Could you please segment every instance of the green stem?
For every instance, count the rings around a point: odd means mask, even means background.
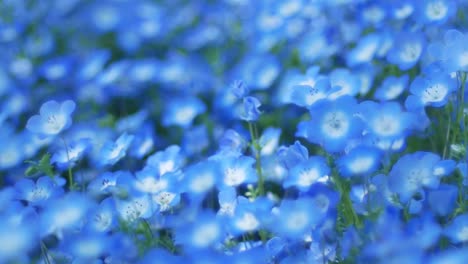
[[[43,256],[44,260],[46,264],[51,264],[48,254],[48,250],[44,243],[41,240],[40,242],[41,252]]]
[[[264,178],[262,172],[261,161],[261,157],[260,153],[261,151],[261,147],[258,142],[258,134],[256,125],[254,123],[248,122],[249,130],[252,142],[252,145],[254,148],[256,163],[256,168],[258,179],[257,195],[262,196],[265,194],[264,185]]]
[[[70,162],[71,160],[69,154],[69,149],[65,139],[62,135],[61,138],[64,144],[67,157],[68,163],[68,175],[69,189],[72,190],[73,190],[74,187],[73,178],[72,170]]]

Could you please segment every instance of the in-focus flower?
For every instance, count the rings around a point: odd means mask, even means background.
[[[241,119],[249,122],[253,122],[257,121],[261,113],[259,109],[258,109],[261,105],[260,101],[255,97],[251,96],[248,96],[243,98],[243,112],[241,115]]]
[[[133,140],[134,136],[124,133],[114,142],[109,141],[104,144],[101,149],[100,154],[100,165],[102,166],[109,165],[113,165],[126,155],[126,152]]]
[[[408,201],[424,187],[434,189],[438,187],[440,182],[441,177],[445,176],[453,171],[455,164],[441,160],[438,155],[430,152],[424,152],[420,151],[411,154],[407,154],[401,157],[393,166],[388,176],[389,180],[389,186],[392,191],[398,195],[401,202],[405,203]]]
[[[448,74],[439,73],[437,74],[429,74],[421,75],[415,78],[411,84],[410,89],[411,95],[408,96],[405,102],[406,108],[410,110],[415,110],[420,109],[426,106],[439,107],[444,106],[448,101],[450,94],[457,89],[457,83],[456,79],[451,78]]]
[[[333,101],[325,100],[316,103],[309,111],[313,120],[299,123],[296,135],[303,136],[310,142],[321,145],[324,149],[330,152],[339,152],[344,150],[350,139],[357,138],[360,134],[362,124],[355,114],[358,110],[356,101],[353,97],[347,96],[343,96]]]
[[[27,123],[26,128],[30,131],[38,134],[43,137],[56,135],[71,126],[72,122],[71,115],[75,109],[75,103],[70,100],[65,101],[60,104],[53,100],[45,103],[41,106],[40,111],[40,115],[35,115],[30,118]]]

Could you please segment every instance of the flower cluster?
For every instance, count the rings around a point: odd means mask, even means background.
[[[0,78],[0,263],[405,263],[465,263],[468,258],[468,42],[467,1],[455,0],[388,1],[236,0],[118,0],[60,0],[30,1],[4,0],[0,5],[0,44],[2,48]]]

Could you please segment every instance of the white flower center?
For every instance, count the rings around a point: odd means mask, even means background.
[[[332,138],[339,138],[343,136],[348,132],[350,124],[345,113],[341,112],[330,112],[325,115],[324,120],[322,127],[322,132],[328,136]]]

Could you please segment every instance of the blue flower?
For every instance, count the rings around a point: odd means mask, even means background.
[[[420,109],[426,106],[439,107],[444,106],[448,101],[449,97],[457,88],[457,83],[456,79],[451,78],[448,74],[444,74],[430,74],[421,75],[415,78],[411,84],[410,89],[411,95],[408,96],[405,102],[406,108],[410,110],[415,110]]]
[[[315,204],[313,200],[309,198],[303,198],[296,200],[283,200],[275,216],[274,224],[271,228],[271,230],[282,237],[294,239],[302,239],[312,232],[312,228],[316,227],[324,218],[327,212],[322,212]]]
[[[92,209],[89,215],[87,225],[88,229],[97,232],[106,232],[110,230],[117,225],[117,220],[115,216],[116,212],[115,204],[113,199],[114,198],[110,197],[103,200],[97,207]]]
[[[308,70],[304,80],[300,81],[298,84],[291,87],[291,102],[299,106],[304,107],[310,107],[316,102],[327,97],[331,89],[331,84],[329,78],[321,75],[317,75],[319,68],[312,68]]]
[[[445,184],[441,184],[438,189],[429,191],[427,199],[429,206],[431,210],[435,214],[439,216],[448,216],[455,208],[458,196],[458,190],[457,186]]]
[[[74,166],[77,161],[81,158],[91,145],[90,138],[84,138],[70,144],[65,148],[61,149],[54,154],[51,159],[51,163],[56,163],[59,168],[65,169],[71,166]]]
[[[282,146],[278,149],[277,154],[279,161],[288,169],[290,169],[299,164],[308,160],[309,156],[308,149],[304,146],[298,141],[294,141],[296,142],[292,145],[288,147],[284,146]]]
[[[249,94],[249,90],[247,86],[244,82],[240,80],[237,80],[233,82],[230,87],[231,91],[238,99],[242,99],[243,98]]]
[[[257,174],[252,165],[256,162],[253,158],[246,156],[241,156],[239,157],[228,157],[220,161],[222,182],[226,186],[233,186],[235,187],[247,183],[252,183],[256,182],[257,178]]]
[[[285,188],[291,187],[295,187],[300,190],[305,191],[309,189],[311,185],[315,184],[317,182],[327,182],[329,176],[330,170],[324,157],[318,156],[312,156],[296,165],[289,170],[289,174],[283,184]]]
[[[64,191],[61,187],[65,182],[62,178],[53,180],[48,176],[43,176],[38,179],[36,183],[30,179],[22,178],[15,184],[15,188],[18,193],[18,199],[26,201],[33,205],[43,206],[49,201],[62,195]]]
[[[403,75],[399,77],[391,76],[385,78],[381,85],[377,89],[374,94],[374,98],[379,100],[382,101],[386,101],[393,100],[399,97],[407,88],[409,77],[408,75]]]
[[[445,227],[443,233],[454,243],[458,243],[467,242],[468,240],[468,214],[465,213],[456,217],[450,224]]]
[[[45,103],[41,106],[40,111],[40,115],[35,115],[30,118],[27,123],[26,128],[30,131],[38,134],[43,137],[56,135],[71,126],[72,122],[71,115],[75,109],[75,103],[70,100],[65,101],[60,104],[57,102],[52,100]]]
[[[252,96],[248,96],[243,98],[243,112],[241,115],[241,119],[246,121],[251,122],[257,121],[261,113],[259,109],[258,109],[261,105],[260,101],[256,98]]]
[[[342,152],[350,140],[357,137],[361,134],[361,123],[355,114],[358,110],[356,100],[349,96],[342,96],[334,101],[326,100],[318,102],[310,109],[311,121],[303,122],[299,124],[296,134],[304,137],[310,142],[321,145],[326,150],[330,152]]]
[[[71,64],[73,63],[72,58],[68,57],[57,57],[59,58],[54,58],[47,61],[43,64],[41,66],[39,70],[42,76],[48,80],[49,81],[57,81],[62,79],[68,76],[71,69],[73,65]]]
[[[423,1],[419,1],[415,2],[415,12],[414,16],[417,21],[424,24],[431,24],[440,25],[446,22],[450,17],[454,15],[457,9],[454,1],[448,0],[425,0]]]
[[[402,70],[407,70],[411,68],[416,65],[420,58],[424,50],[425,46],[425,40],[424,36],[420,33],[414,32],[402,32],[395,36],[392,48],[389,51],[387,55],[387,59],[390,63],[395,64]]]
[[[148,157],[145,165],[154,169],[158,176],[161,176],[167,173],[174,172],[180,169],[184,165],[185,158],[181,151],[180,147],[176,145],[172,145],[163,150],[164,151],[159,151],[155,153]]]
[[[184,180],[183,178],[184,189],[188,191],[191,196],[195,196],[197,198],[201,196],[202,197],[215,186],[217,185],[219,179],[217,175],[220,175],[220,168],[218,163],[213,161],[204,161],[185,168],[187,169],[184,172]]]
[[[72,192],[63,196],[59,199],[55,199],[49,202],[41,215],[40,226],[41,236],[44,237],[51,234],[55,234],[61,237],[64,233],[82,226],[89,211],[95,203],[82,193]]]
[[[167,104],[164,112],[162,118],[162,124],[165,126],[169,126],[173,125],[180,126],[185,128],[191,126],[194,118],[201,113],[205,112],[206,108],[202,101],[195,97],[188,97],[186,98],[181,98],[170,100]]]
[[[413,125],[416,121],[416,115],[410,112],[404,112],[400,104],[396,102],[392,102],[376,103],[372,101],[364,101],[359,106],[361,110],[361,117],[365,125],[364,134],[369,137],[379,139],[378,147],[386,149],[385,145],[389,146],[395,142],[405,138],[413,129]]]
[[[421,191],[423,187],[434,189],[439,186],[440,178],[446,175],[445,173],[440,174],[437,168],[439,165],[443,163],[438,155],[433,153],[420,151],[411,154],[407,154],[401,157],[393,166],[388,176],[389,178],[389,187],[394,193],[398,194],[401,202],[406,203],[412,196]]]
[[[126,152],[133,140],[135,136],[124,133],[114,142],[109,141],[105,143],[102,147],[100,151],[100,158],[101,158],[99,162],[101,166],[109,165],[113,165],[126,155]]]
[[[135,222],[140,219],[147,219],[151,217],[155,213],[156,207],[155,203],[151,199],[150,195],[133,193],[133,195],[127,199],[115,199],[115,204],[116,210],[119,215],[121,219],[129,223]]]
[[[341,175],[348,177],[353,176],[370,175],[378,169],[380,162],[381,152],[376,148],[361,146],[357,146],[359,147],[354,148],[348,153],[344,155],[337,160],[337,165],[340,171]]]
[[[204,211],[197,214],[195,222],[190,222],[181,227],[177,228],[175,231],[175,239],[177,243],[183,245],[185,249],[191,250],[202,249],[210,247],[221,241],[223,237],[224,233],[221,224],[217,219],[212,213],[207,211]]]
[[[372,61],[373,58],[381,44],[380,35],[378,34],[369,34],[360,39],[355,48],[350,51],[347,55],[347,65],[351,67]]]

